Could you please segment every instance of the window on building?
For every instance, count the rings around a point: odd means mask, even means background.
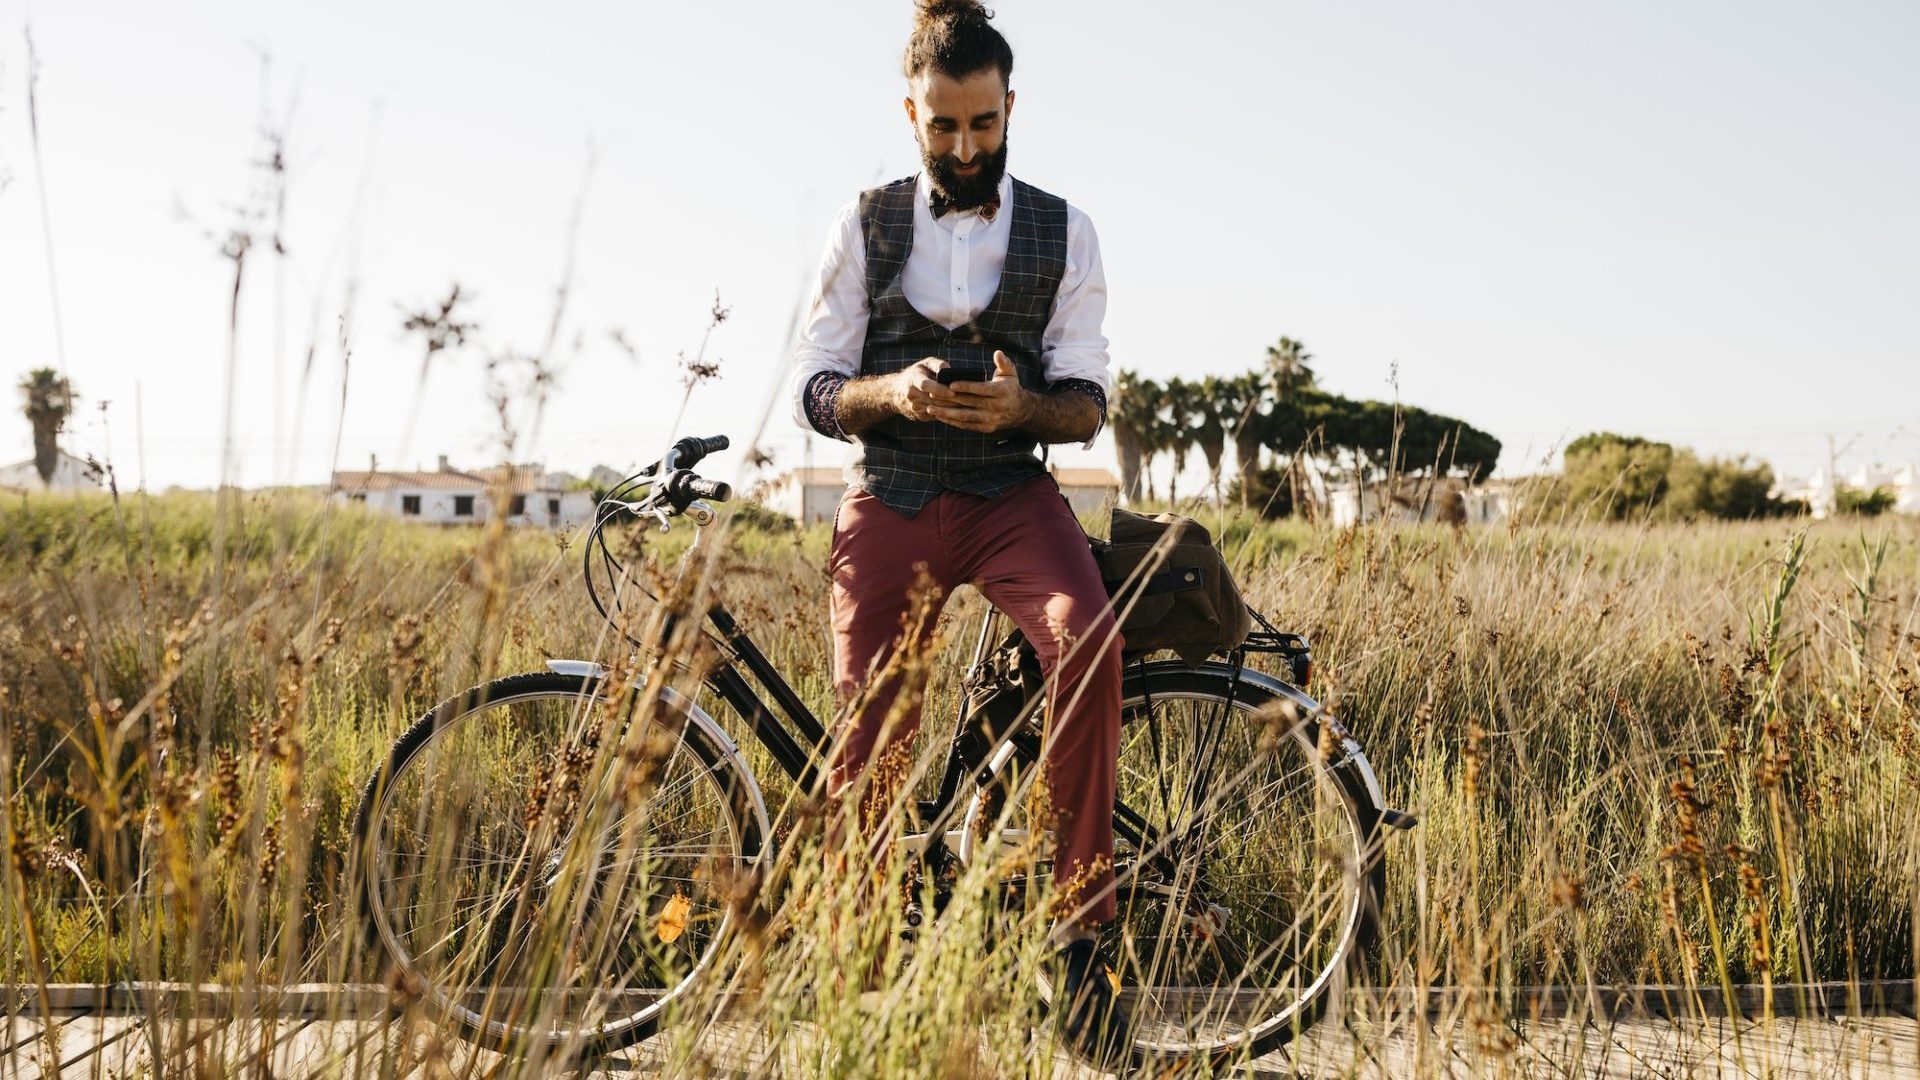
[[[349,495],[350,502],[360,504],[366,503],[367,499],[366,493],[353,493]]]
[[[524,516],[526,509],[526,497],[523,495],[513,495],[510,500],[509,513],[510,516]]]
[[[402,515],[417,516],[421,513],[421,495],[402,495]]]
[[[475,500],[473,495],[456,495],[453,499],[454,506],[453,511],[455,517],[473,517]]]
[[[550,520],[556,520],[560,517],[561,500],[558,498],[547,498],[547,512]]]

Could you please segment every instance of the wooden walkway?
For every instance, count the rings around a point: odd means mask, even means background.
[[[1533,1019],[1474,1024],[1437,1000],[1415,1009],[1408,995],[1375,995],[1349,1011],[1348,1020],[1323,1022],[1284,1050],[1259,1060],[1244,1075],[1257,1077],[1450,1078],[1816,1078],[1836,1080],[1910,1080],[1920,1075],[1920,1024],[1911,1013],[1912,993],[1869,1009],[1846,998],[1780,1009],[1788,1014],[1763,1023],[1720,1015],[1662,1016],[1643,988],[1637,992],[1544,992],[1534,999]],[[439,1078],[522,1074],[507,1060],[445,1035],[421,1021],[388,1017],[378,988],[299,987],[268,1002],[217,991],[188,995],[183,988],[62,988],[46,1012],[15,997],[0,1029],[0,1078],[190,1076]],[[701,1038],[699,1054],[717,1076],[781,1076],[764,1031],[749,1023],[719,1023]],[[556,1074],[594,1078],[669,1076],[663,1050],[644,1044],[619,1056]],[[1055,1078],[1089,1080],[1097,1075],[1062,1056],[1052,1066]],[[198,1000],[198,1011],[178,1006]]]

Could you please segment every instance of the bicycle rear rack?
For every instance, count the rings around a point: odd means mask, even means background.
[[[1242,652],[1280,655],[1288,662],[1292,683],[1302,690],[1306,688],[1311,675],[1313,661],[1310,645],[1303,635],[1274,630],[1265,618],[1255,614],[1264,629],[1251,632],[1239,648]]]

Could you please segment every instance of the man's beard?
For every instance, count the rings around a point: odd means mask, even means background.
[[[952,171],[960,162],[948,154],[937,158],[921,143],[923,163],[929,179],[930,187],[956,210],[970,210],[984,205],[997,195],[1006,167],[1008,142],[1004,135],[999,146],[992,154],[975,156],[981,168],[972,175],[957,175]]]

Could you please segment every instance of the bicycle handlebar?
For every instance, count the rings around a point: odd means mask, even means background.
[[[726,435],[717,435],[710,437],[685,437],[675,443],[670,453],[671,468],[689,469],[708,455],[728,448],[730,441]]]
[[[691,468],[709,454],[728,448],[730,441],[726,434],[707,437],[685,437],[675,442],[661,459],[617,485],[602,502],[598,517],[603,518],[622,509],[633,512],[658,514],[664,528],[665,518],[685,513],[696,500],[726,501],[732,497],[732,487],[725,482],[703,478],[693,472]],[[636,503],[626,503],[622,498],[635,484],[647,480],[654,481],[653,493]]]
[[[583,573],[589,597],[597,611],[630,643],[644,647],[645,643],[633,636],[613,613],[623,609],[618,593],[627,571],[608,546],[603,530],[611,521],[623,518],[657,522],[662,530],[669,528],[671,518],[689,514],[698,526],[710,525],[715,518],[712,508],[700,500],[725,501],[733,496],[730,484],[700,477],[690,469],[707,455],[728,448],[730,441],[724,434],[708,437],[686,437],[675,442],[661,459],[613,486],[596,505],[594,519],[583,546]],[[595,581],[596,554],[603,570],[610,595],[604,602]],[[652,489],[641,496],[639,488],[648,484]]]
[[[716,501],[727,501],[733,492],[726,482],[702,478],[688,471],[675,471],[668,485],[667,497],[677,507],[684,508],[684,504],[694,499],[710,499]]]

